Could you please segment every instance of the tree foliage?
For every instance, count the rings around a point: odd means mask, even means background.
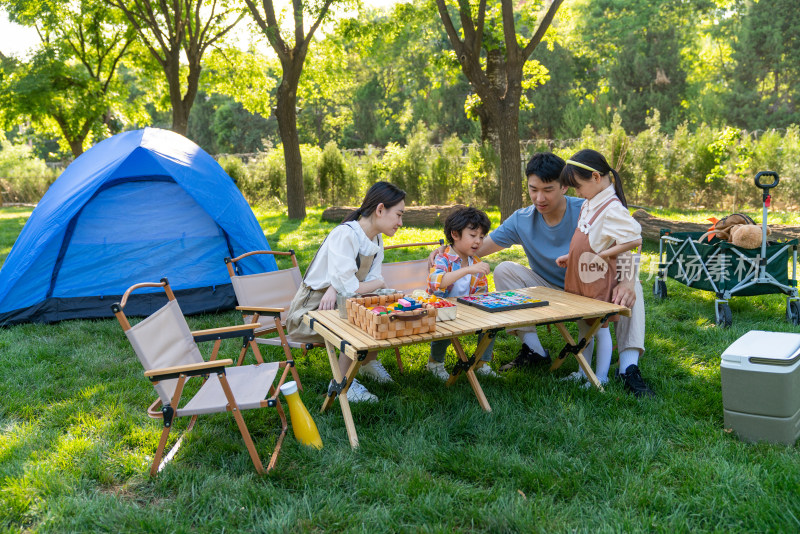
[[[4,72],[0,97],[7,125],[25,117],[43,129],[58,132],[75,157],[83,152],[85,143],[93,138],[101,138],[120,130],[125,116],[138,116],[137,106],[126,103],[127,86],[119,80],[118,69],[133,41],[133,34],[101,1],[87,0],[65,3],[54,1],[15,0],[1,2],[16,22],[36,27],[41,43],[28,62],[21,62],[8,58],[3,62]]]
[[[171,2],[148,0],[105,0],[107,4],[121,10],[152,57],[161,67],[166,78],[173,117],[172,126],[173,131],[183,134],[187,132],[189,115],[199,88],[199,81],[202,68],[202,59],[207,50],[218,43],[242,18],[244,14],[234,0],[176,0]],[[181,64],[184,57],[187,64]]]

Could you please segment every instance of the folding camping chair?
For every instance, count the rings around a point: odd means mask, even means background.
[[[226,257],[225,261],[238,303],[236,309],[241,312],[245,324],[254,324],[259,322],[260,316],[271,318],[272,323],[255,329],[256,343],[282,347],[287,361],[292,359],[291,348],[302,349],[304,357],[309,349],[325,345],[294,340],[285,333],[285,320],[292,300],[302,283],[302,276],[293,250],[285,251],[252,251],[233,258]],[[276,271],[243,275],[236,263],[247,257],[258,254],[264,254],[276,256],[290,256],[293,267]],[[302,392],[302,385],[296,371],[292,366],[292,375]],[[238,363],[240,366],[247,350],[246,344],[241,350]],[[279,337],[263,337],[277,333]]]
[[[427,289],[427,280],[430,272],[427,256],[422,259],[394,262],[388,263],[384,262],[381,267],[381,272],[387,287],[405,293],[409,293],[417,289]],[[400,244],[385,246],[383,250],[389,250],[401,248],[432,246],[442,246],[445,240],[441,239],[437,242],[432,242]],[[403,373],[403,368],[399,348],[395,347],[396,357],[399,371]]]
[[[198,415],[225,412],[232,412],[255,468],[260,475],[265,471],[240,411],[266,407],[276,407],[281,423],[281,431],[266,471],[274,468],[288,425],[277,393],[294,365],[293,361],[264,363],[255,343],[250,343],[260,364],[232,367],[232,359],[215,360],[220,339],[243,336],[252,340],[252,332],[261,325],[252,324],[191,332],[166,278],[159,283],[142,283],[131,286],[124,294],[120,302],[112,305],[112,310],[120,323],[145,370],[145,375],[155,388],[159,398],[147,409],[150,417],[163,419],[163,430],[149,474],[153,477],[173,458],[181,444],[182,435],[161,463],[162,456],[175,417],[190,416],[187,432],[193,428]],[[164,306],[132,327],[123,310],[131,293],[139,288],[163,287],[168,299]],[[181,400],[187,380],[196,376],[203,377],[203,382],[198,391],[181,407]],[[196,343],[216,340],[214,351],[209,361],[204,361]],[[276,387],[272,386],[281,367],[283,371]]]

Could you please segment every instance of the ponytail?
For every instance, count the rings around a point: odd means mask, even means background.
[[[623,187],[622,181],[618,173],[615,169],[610,169],[613,176],[613,183],[616,195],[624,206],[627,208],[628,207],[624,192]]]
[[[389,182],[379,181],[372,185],[366,194],[361,206],[346,216],[343,222],[355,221],[362,217],[369,217],[377,208],[382,203],[387,210],[405,199],[406,193]]]

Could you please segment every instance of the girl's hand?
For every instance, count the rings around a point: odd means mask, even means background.
[[[331,310],[335,309],[337,293],[333,286],[329,286],[322,298],[318,310]]]
[[[556,259],[556,262],[559,267],[565,268],[567,267],[567,263],[568,255],[562,255]]]

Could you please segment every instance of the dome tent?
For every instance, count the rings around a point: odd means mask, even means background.
[[[131,284],[169,279],[183,311],[188,314],[221,310],[235,306],[235,298],[223,258],[250,251],[269,249],[269,245],[249,205],[231,179],[209,154],[181,135],[161,129],[148,128],[119,134],[101,142],[76,159],[56,180],[33,211],[0,270],[0,326],[28,322],[52,322],[66,319],[113,317],[110,307]],[[149,314],[165,303],[163,292],[152,291],[133,294],[126,309],[137,315]],[[243,274],[277,270],[273,257],[257,255],[238,262]]]

